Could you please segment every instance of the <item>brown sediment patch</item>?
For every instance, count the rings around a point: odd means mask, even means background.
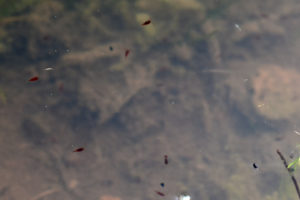
[[[300,110],[300,91],[297,83],[299,82],[300,78],[300,73],[296,70],[275,65],[269,65],[263,67],[259,69],[257,74],[253,81],[253,87],[254,91],[253,102],[258,112],[267,117],[273,119],[289,119],[297,115],[297,110]]]
[[[106,195],[104,195],[100,197],[99,200],[121,200],[121,198],[114,196]]]

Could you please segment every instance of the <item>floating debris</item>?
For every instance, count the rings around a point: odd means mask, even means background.
[[[259,167],[255,164],[257,163],[253,163],[253,168],[256,169]]]
[[[155,191],[158,195],[163,196],[165,196],[165,194],[159,191]]]
[[[177,197],[176,196],[176,200],[189,200],[192,198],[188,195],[182,194]]]
[[[164,157],[164,162],[166,166],[168,163],[168,156],[166,154]]]
[[[142,24],[141,25],[143,26],[148,25],[152,22],[151,21],[150,19],[146,21]]]
[[[46,71],[50,71],[55,69],[51,67],[46,68],[44,70]]]
[[[125,57],[129,57],[128,56],[130,52],[129,48],[128,50],[127,48],[125,51]]]
[[[256,106],[259,107],[259,108],[264,106],[264,104],[260,104]]]
[[[241,27],[237,24],[234,24],[235,28],[239,30],[240,31],[242,31]]]
[[[73,151],[74,152],[80,152],[84,151],[84,148],[82,147],[80,148],[79,148]]]
[[[31,78],[27,81],[33,82],[39,80],[38,76],[35,76]]]
[[[113,51],[113,47],[111,45],[109,48],[110,51]]]
[[[296,130],[294,130],[294,133],[300,136],[300,132]]]
[[[161,187],[164,187],[166,185],[162,182],[160,183]]]

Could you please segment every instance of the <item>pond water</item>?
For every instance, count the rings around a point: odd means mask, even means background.
[[[45,200],[49,199],[68,200],[149,200],[153,199],[184,200],[293,200],[297,198],[296,189],[277,151],[281,152],[289,164],[299,157],[300,125],[300,91],[298,85],[300,78],[299,55],[300,49],[300,4],[295,0],[280,1],[276,0],[257,1],[235,0],[90,0],[82,1],[60,0],[26,0],[10,1],[2,0],[0,4],[0,148],[1,155],[0,174],[0,199]],[[300,179],[297,166],[292,175]]]

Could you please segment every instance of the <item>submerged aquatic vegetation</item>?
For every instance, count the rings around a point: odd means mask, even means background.
[[[8,17],[21,14],[24,12],[29,11],[32,6],[36,5],[39,1],[40,0],[8,0],[10,1],[4,0],[0,0],[0,18],[7,17]]]
[[[290,172],[294,172],[296,169],[298,165],[299,167],[300,163],[300,156],[297,156],[290,164],[289,163],[287,167],[289,171]],[[298,148],[300,148],[300,145],[295,146]]]
[[[299,199],[300,199],[300,190],[298,184],[298,183],[295,177],[290,169],[291,166],[294,166],[294,164],[292,163],[296,162],[294,163],[298,163],[299,159],[299,158],[295,160],[298,162],[293,161],[295,162],[293,162],[289,165],[288,165],[286,160],[281,152],[277,149],[277,151],[276,151],[283,163],[285,167],[289,173],[290,176],[294,185]]]
[[[300,157],[297,158],[292,162],[288,165],[288,168],[289,172],[294,172],[296,169],[297,165],[299,162]]]

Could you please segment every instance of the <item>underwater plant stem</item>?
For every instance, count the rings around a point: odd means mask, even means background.
[[[289,173],[290,176],[296,189],[298,196],[299,200],[300,198],[300,192],[298,184],[296,179],[293,174],[289,171],[286,159],[284,157],[281,152],[277,149],[277,151],[276,151],[279,156],[281,159],[285,167]]]

